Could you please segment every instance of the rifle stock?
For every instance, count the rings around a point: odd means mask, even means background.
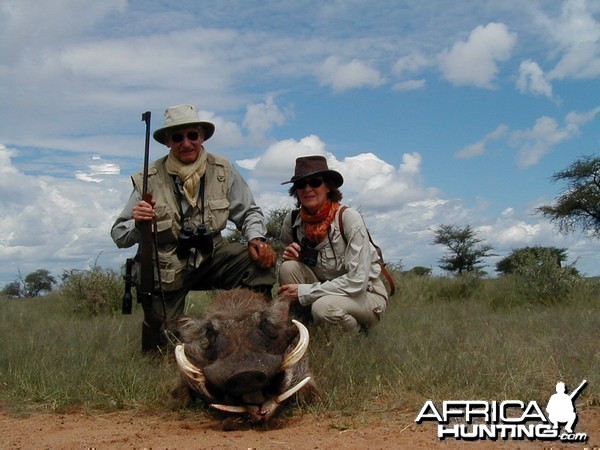
[[[154,248],[153,235],[153,221],[146,221],[138,223],[138,227],[141,233],[141,240],[139,244],[140,272],[140,278],[137,290],[137,298],[138,302],[143,304],[151,301],[154,288],[154,273],[153,252]],[[148,191],[148,179],[149,149],[150,129],[151,113],[148,111],[142,114],[142,119],[146,124],[145,149],[143,175],[142,200],[150,204],[152,200],[152,196]]]

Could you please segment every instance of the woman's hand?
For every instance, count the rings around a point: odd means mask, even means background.
[[[289,284],[281,286],[278,290],[278,294],[284,297],[290,304],[296,301],[298,301],[298,284]]]
[[[283,254],[282,256],[284,261],[291,260],[299,260],[301,246],[297,243],[295,241],[288,246],[284,249]]]

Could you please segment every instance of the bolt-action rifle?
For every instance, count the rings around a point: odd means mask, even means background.
[[[152,302],[152,292],[154,288],[154,276],[153,257],[154,245],[152,225],[153,227],[153,221],[143,221],[138,224],[141,234],[141,240],[139,245],[140,261],[140,280],[137,289],[137,295],[138,303]],[[152,201],[152,196],[148,191],[148,176],[150,127],[151,113],[152,112],[148,111],[142,114],[142,119],[146,124],[145,148],[144,161],[143,176],[142,199],[150,205]]]
[[[132,285],[136,285],[137,298],[137,302],[143,304],[151,304],[152,300],[152,293],[154,289],[154,271],[153,254],[154,250],[153,227],[153,220],[151,221],[141,221],[136,224],[141,234],[141,238],[138,250],[140,273],[139,281],[136,284],[132,279],[131,273],[132,263],[129,259],[126,264],[125,285],[125,292],[123,299],[122,310],[123,314],[131,314],[131,295],[130,290]],[[151,205],[152,200],[152,196],[148,191],[149,140],[150,138],[150,130],[151,112],[148,111],[142,114],[142,119],[146,124],[145,147],[143,174],[142,199]]]

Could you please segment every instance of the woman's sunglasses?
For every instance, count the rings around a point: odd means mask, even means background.
[[[323,178],[310,178],[308,179],[304,179],[298,180],[293,183],[294,188],[297,189],[304,189],[307,185],[311,187],[312,188],[316,188],[320,187],[323,183],[324,182]]]
[[[188,131],[190,132],[185,133],[185,135],[189,141],[194,141],[198,140],[199,136],[199,132],[195,131]],[[171,135],[171,140],[176,143],[181,143],[184,139],[184,134],[182,133],[176,133]]]

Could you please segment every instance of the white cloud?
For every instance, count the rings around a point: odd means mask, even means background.
[[[436,189],[423,186],[420,170],[421,160],[421,155],[416,153],[405,153],[402,157],[402,163],[397,170],[393,165],[384,161],[371,152],[345,158],[333,165],[344,175],[346,181],[344,187],[345,198],[352,204],[370,213],[381,212],[397,209],[408,203],[425,199],[438,194]]]
[[[530,60],[526,60],[521,63],[519,70],[519,76],[516,82],[517,87],[520,92],[523,93],[529,92],[535,95],[540,95],[552,98],[552,85],[547,80],[542,70],[536,62]]]
[[[379,72],[358,59],[354,59],[346,63],[342,62],[339,57],[331,56],[325,60],[317,70],[317,74],[321,84],[327,86],[331,86],[334,91],[341,91],[358,88],[367,87],[376,87],[381,85],[384,81]]]
[[[0,174],[4,175],[11,174],[15,174],[19,172],[12,164],[11,158],[17,154],[16,150],[11,150],[7,149],[4,145],[0,144]]]
[[[487,145],[491,142],[495,141],[502,138],[506,134],[508,130],[507,126],[503,124],[499,126],[494,131],[487,135],[480,141],[473,144],[467,146],[460,150],[455,153],[455,157],[460,158],[467,159],[477,157],[485,154]]]
[[[565,116],[564,125],[560,125],[556,119],[546,116],[538,118],[532,128],[510,131],[506,125],[500,125],[492,132],[479,141],[462,148],[454,154],[456,158],[472,158],[485,155],[489,143],[506,138],[509,144],[517,150],[516,162],[518,167],[524,169],[536,165],[556,146],[578,136],[581,132],[581,127],[595,118],[600,112],[600,106],[582,113],[575,111],[570,112]]]
[[[531,129],[514,131],[511,135],[511,144],[518,148],[517,159],[517,163],[520,168],[526,168],[536,164],[555,146],[571,138],[575,135],[579,133],[579,127],[561,127],[556,120],[549,117],[540,117]]]
[[[103,251],[110,255],[118,254],[108,234],[113,221],[125,202],[131,186],[126,176],[111,180],[109,184],[101,182],[90,183],[73,179],[56,178],[46,175],[42,176],[28,175],[16,169],[11,159],[13,153],[0,145],[0,159],[3,163],[3,175],[0,179],[0,191],[3,199],[0,210],[0,253],[1,279],[8,281],[17,277],[19,269],[24,275],[40,268],[46,268],[58,275],[60,271],[89,264]]]
[[[416,152],[403,154],[401,164],[398,169],[372,153],[364,153],[339,159],[326,149],[325,143],[315,135],[305,137],[299,141],[289,140],[280,141],[272,145],[256,160],[237,162],[243,167],[253,169],[252,180],[261,180],[256,186],[260,191],[259,195],[271,189],[286,190],[288,186],[281,188],[281,183],[290,179],[293,174],[296,157],[311,155],[322,155],[327,158],[330,169],[336,170],[344,176],[343,191],[345,200],[369,212],[391,210],[407,203],[425,199],[437,193],[436,189],[423,186],[420,172],[422,157]]]
[[[393,73],[397,75],[403,75],[406,73],[412,74],[413,73],[417,73],[424,68],[430,66],[432,63],[426,56],[419,52],[414,52],[414,53],[399,58],[395,63],[392,68]]]
[[[318,136],[312,135],[303,138],[299,141],[289,139],[277,142],[273,144],[263,153],[255,164],[253,176],[265,180],[269,180],[273,181],[278,180],[282,182],[290,179],[293,174],[296,158],[301,156],[316,155],[328,156],[324,143]]]
[[[473,144],[468,145],[455,153],[455,157],[459,158],[468,159],[480,156],[486,153],[486,144],[484,141],[480,141]]]
[[[126,8],[127,0],[106,0],[101,2],[90,0],[54,0],[50,2],[42,2],[35,0],[5,0],[0,6],[0,53],[2,57],[0,65],[13,65],[18,60],[25,60],[29,59],[38,60],[49,49],[64,45],[81,32],[89,28],[108,14],[115,12],[122,12]]]
[[[271,96],[269,96],[264,103],[258,104],[248,105],[246,115],[243,122],[243,126],[248,129],[251,135],[254,136],[262,137],[276,125],[280,126],[284,124],[286,119],[285,115],[278,107]]]
[[[600,23],[590,11],[591,3],[584,0],[567,0],[562,5],[561,16],[557,19],[552,19],[543,14],[539,15],[538,19],[546,28],[548,35],[556,44],[561,55],[557,64],[549,73],[549,79],[563,79],[567,78],[584,79],[591,79],[600,75]]]
[[[517,41],[517,35],[511,31],[502,23],[490,23],[485,26],[478,26],[470,34],[466,41],[457,41],[450,50],[445,50],[437,56],[444,78],[456,85],[472,85],[484,88],[492,88],[494,80],[498,72],[498,63],[508,59]]]
[[[568,113],[565,119],[568,128],[573,128],[575,132],[581,126],[593,120],[600,112],[600,106],[587,111],[582,113],[576,111],[572,111]]]

